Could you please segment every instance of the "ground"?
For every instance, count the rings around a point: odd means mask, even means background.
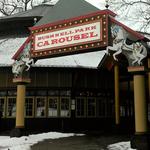
[[[75,136],[63,138],[51,140],[46,140],[37,144],[32,146],[32,150],[66,150],[106,150],[107,146],[110,144],[116,143],[124,141],[126,142],[130,140],[130,136],[124,135],[86,135],[82,136]],[[126,150],[124,149],[117,149],[120,150]],[[114,150],[116,150],[115,148]]]

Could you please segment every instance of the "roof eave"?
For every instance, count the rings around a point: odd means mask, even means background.
[[[24,49],[25,45],[29,43],[31,39],[31,36],[29,36],[26,40],[17,51],[13,56],[12,59],[17,60],[17,59],[20,54],[20,52],[21,54]]]
[[[150,39],[147,38],[141,34],[133,30],[120,22],[111,17],[110,16],[110,21],[122,27],[127,31],[136,37],[140,40],[142,40],[146,42],[150,42]]]

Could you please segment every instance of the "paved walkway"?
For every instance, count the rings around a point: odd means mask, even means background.
[[[37,144],[33,146],[32,145],[32,150],[106,150],[107,145],[115,143],[124,141],[128,141],[130,140],[130,136],[124,135],[94,135],[87,135],[83,136],[78,136],[63,138],[51,140],[46,140]]]

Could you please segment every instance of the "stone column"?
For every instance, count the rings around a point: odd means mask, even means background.
[[[25,97],[26,85],[23,83],[18,83],[17,88],[17,94],[16,109],[16,128],[20,128],[18,129],[23,128],[24,128],[24,115],[25,117],[24,113],[25,107],[24,109],[25,105]]]
[[[140,74],[142,75],[135,74],[133,78],[134,78],[134,100],[135,116],[135,133],[138,134],[144,133],[147,132],[147,112],[146,101],[145,84],[145,79],[144,75]]]
[[[120,108],[119,93],[119,66],[116,64],[115,63],[114,70],[114,84],[115,88],[114,86],[115,92],[115,121],[116,125],[119,125],[120,123]]]
[[[131,144],[132,148],[136,148],[140,150],[148,150],[148,142],[149,144],[147,133],[147,111],[146,98],[146,94],[145,77],[145,70],[144,66],[138,66],[136,67],[128,67],[128,71],[133,73],[134,89],[134,100],[135,118],[135,135],[131,142]]]
[[[15,78],[14,77],[13,82],[17,84],[17,92],[16,107],[16,122],[15,129],[12,130],[10,134],[12,134],[9,136],[14,137],[19,137],[23,135],[24,134],[23,131],[24,133],[25,123],[25,101],[26,85],[28,83],[30,83],[30,79],[28,78]]]

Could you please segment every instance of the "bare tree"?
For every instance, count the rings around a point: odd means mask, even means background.
[[[137,30],[145,32],[150,33],[150,0],[115,0],[111,1],[111,0],[109,2],[110,8],[116,12],[120,16],[119,19],[127,23],[127,25],[132,27]]]
[[[35,6],[36,5],[38,5],[46,1],[44,0],[0,0],[0,13],[4,16],[8,16],[21,11],[25,11]],[[49,2],[47,1],[51,2],[53,0],[48,0],[45,2]]]

